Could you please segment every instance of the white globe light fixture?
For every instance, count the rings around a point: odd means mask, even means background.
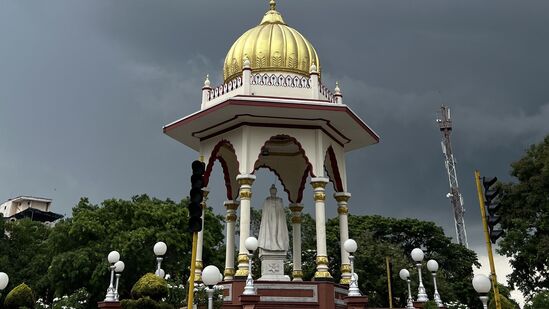
[[[349,254],[349,258],[351,269],[351,278],[349,284],[348,296],[361,296],[360,289],[359,291],[358,284],[358,278],[355,273],[354,270],[354,258],[353,253],[356,252],[357,248],[357,244],[355,240],[351,239],[347,239],[343,244],[344,250],[348,252]]]
[[[434,300],[438,307],[444,307],[444,305],[440,297],[440,295],[437,288],[436,275],[437,272],[439,268],[439,263],[435,260],[432,259],[427,262],[427,268],[431,273],[433,278],[434,290]]]
[[[156,256],[157,263],[157,267],[155,273],[158,277],[164,278],[164,275],[161,275],[160,271],[161,269],[161,264],[163,260],[163,256],[165,255],[167,251],[167,246],[165,242],[159,241],[154,245],[153,250],[153,251]]]
[[[7,286],[9,282],[9,277],[6,273],[2,272],[0,272],[0,291],[4,290]]]
[[[119,299],[118,286],[119,288],[119,281],[122,273],[125,267],[125,266],[124,262],[119,260],[114,265],[114,270],[116,274],[115,293],[115,300],[118,301]]]
[[[417,301],[420,302],[426,302],[429,300],[424,287],[423,285],[422,278],[421,270],[422,262],[424,258],[424,254],[421,248],[416,248],[412,250],[411,255],[412,259],[416,262],[416,267],[417,265],[419,279],[418,292]]]
[[[411,295],[410,278],[410,274],[408,270],[406,269],[401,269],[399,273],[399,275],[401,279],[406,281],[407,283],[408,291],[408,295],[406,308],[409,309],[414,309],[413,302],[412,293]]]
[[[119,262],[120,258],[120,253],[116,251],[112,251],[108,254],[107,259],[110,264],[109,268],[111,273],[109,286],[107,290],[106,297],[104,301],[107,302],[113,302],[117,301],[116,296],[116,290],[114,284],[115,263]]]
[[[488,299],[488,294],[491,288],[491,281],[487,276],[480,274],[476,274],[472,280],[472,284],[475,290],[479,295],[479,297],[483,305],[484,309],[488,308],[487,307]]]
[[[120,256],[119,252],[115,251],[111,251],[108,255],[107,259],[110,264],[114,264],[120,260]]]
[[[212,265],[208,265],[203,269],[202,274],[202,279],[203,283],[207,286],[206,290],[208,297],[208,309],[213,309],[213,300],[214,286],[218,284],[221,280],[222,276],[219,270],[216,266]]]
[[[258,247],[258,240],[254,237],[248,237],[245,241],[244,246],[245,244],[245,247],[248,251],[248,275],[246,281],[246,285],[243,292],[243,295],[255,295],[256,293],[253,283],[252,270],[252,261],[253,253]]]

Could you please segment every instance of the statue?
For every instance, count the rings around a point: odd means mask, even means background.
[[[270,196],[266,198],[262,208],[262,216],[258,240],[259,242],[259,256],[261,260],[262,277],[258,280],[286,281],[290,280],[289,276],[284,275],[284,262],[289,245],[289,239],[286,221],[286,215],[282,199],[276,196],[277,190],[274,184],[270,187]]]
[[[288,231],[286,221],[286,216],[282,199],[276,196],[277,190],[274,184],[270,187],[270,197],[267,197],[262,207],[262,216],[258,239],[259,241],[259,248],[272,251],[288,251],[289,243]]]

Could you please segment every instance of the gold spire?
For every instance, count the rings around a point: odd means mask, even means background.
[[[310,42],[296,30],[288,26],[283,19],[281,14],[276,9],[276,0],[269,0],[270,10],[265,13],[259,25],[247,31],[237,39],[228,52],[224,64],[224,78],[225,82],[230,80],[241,74],[244,67],[245,58],[248,58],[249,65],[253,72],[284,72],[293,73],[308,77],[310,73],[311,67],[314,63],[318,75],[321,71],[321,66],[316,51]]]

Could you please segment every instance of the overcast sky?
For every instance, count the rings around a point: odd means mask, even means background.
[[[1,0],[0,6],[0,199],[28,195],[53,198],[54,211],[68,215],[81,196],[86,196],[96,203],[110,197],[127,198],[140,193],[178,200],[187,195],[189,185],[190,163],[198,154],[162,133],[162,126],[199,109],[204,75],[209,73],[214,85],[221,83],[223,59],[231,44],[246,30],[258,24],[267,7],[267,1],[235,0],[228,1],[58,0],[39,1]],[[449,237],[455,235],[450,203],[446,198],[448,185],[440,144],[441,137],[435,120],[440,104],[451,106],[454,125],[452,140],[458,165],[458,174],[467,212],[465,218],[470,246],[482,255],[482,234],[473,176],[474,169],[479,168],[483,174],[509,179],[510,163],[520,158],[526,148],[549,134],[549,33],[547,1],[443,1],[439,0],[389,1],[327,1],[311,0],[289,1],[280,0],[277,4],[287,23],[301,32],[316,47],[323,70],[323,83],[332,86],[339,79],[346,103],[382,136],[379,144],[349,153],[347,157],[351,213],[409,217],[431,220],[444,227]],[[259,206],[275,176],[268,172],[258,172],[254,206]],[[211,206],[222,213],[223,186],[220,180],[211,180]],[[328,201],[328,217],[336,216],[335,202]],[[313,211],[311,197],[305,198],[306,210]],[[218,165],[214,176],[221,178]]]

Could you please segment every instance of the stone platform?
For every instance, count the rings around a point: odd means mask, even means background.
[[[226,281],[220,284],[224,287],[223,293],[224,297],[223,308],[243,308],[274,309],[299,308],[330,309],[361,308],[360,305],[352,305],[348,307],[349,300],[347,296],[347,287],[331,282],[318,281],[314,282],[292,282],[270,281],[255,281],[254,286],[259,297],[257,302],[253,307],[245,306],[248,302],[240,297],[244,291],[245,281],[236,280],[234,281]],[[367,302],[367,297],[361,297],[361,302]],[[367,308],[365,303],[362,308]]]

